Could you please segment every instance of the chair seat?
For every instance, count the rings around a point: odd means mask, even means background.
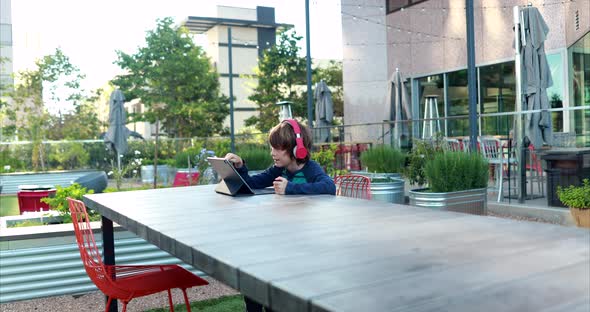
[[[156,293],[173,288],[190,288],[196,286],[208,285],[207,281],[197,276],[183,268],[177,265],[155,265],[153,266],[106,266],[107,272],[116,272],[117,278],[113,280],[116,287],[120,287],[124,289],[135,297],[144,296]]]

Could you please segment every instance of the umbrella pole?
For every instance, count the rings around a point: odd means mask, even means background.
[[[518,113],[515,115],[516,121],[516,125],[514,131],[514,139],[516,143],[517,171],[518,171],[516,175],[519,192],[518,197],[518,202],[523,204],[524,200],[523,191],[526,183],[526,179],[523,179],[525,163],[524,165],[525,158],[523,157],[524,151],[523,141],[524,137],[524,132],[521,111],[522,113],[522,87],[521,48],[521,33],[520,29],[521,19],[521,15],[519,6],[514,6],[513,11],[515,43],[515,72],[516,96],[515,111]]]
[[[118,152],[116,153],[118,168],[119,172],[121,172],[121,158]]]

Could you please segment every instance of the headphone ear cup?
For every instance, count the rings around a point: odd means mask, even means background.
[[[303,139],[302,138],[298,138],[296,147],[294,149],[294,154],[297,159],[304,159],[308,154],[307,150],[304,145],[303,143]]]

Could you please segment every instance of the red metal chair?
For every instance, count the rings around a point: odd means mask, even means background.
[[[117,299],[123,302],[123,312],[125,312],[127,305],[132,299],[161,292],[167,290],[170,310],[174,312],[171,294],[171,288],[178,288],[182,290],[187,309],[190,312],[190,304],[185,290],[190,287],[207,285],[208,282],[177,265],[105,265],[101,259],[101,255],[97,247],[84,203],[78,200],[68,198],[69,206],[72,217],[76,238],[83,264],[88,275],[95,285],[109,298],[105,308],[105,312],[109,310],[112,299]]]
[[[334,180],[336,187],[336,195],[349,197],[367,199],[371,199],[370,183],[370,179],[368,177],[360,175],[348,174],[349,175],[336,176]]]
[[[541,161],[538,156],[533,144],[530,144],[528,148],[529,156],[529,161],[525,164],[526,169],[529,173],[528,175],[531,181],[531,196],[533,193],[533,182],[537,182],[538,189],[541,196],[544,196],[544,176]]]

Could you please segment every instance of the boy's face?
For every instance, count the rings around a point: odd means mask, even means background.
[[[293,162],[295,162],[295,159],[292,159],[289,154],[286,150],[282,150],[276,149],[271,146],[271,155],[273,159],[274,163],[275,166],[280,167],[287,167]]]

